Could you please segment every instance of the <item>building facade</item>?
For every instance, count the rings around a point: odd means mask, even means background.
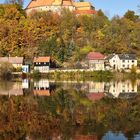
[[[50,67],[50,57],[35,57],[33,62],[34,64],[34,70],[38,70],[39,72],[44,73],[48,72]]]
[[[7,62],[12,64],[15,69],[22,68],[23,64],[23,57],[0,57],[0,63],[2,63]]]
[[[105,58],[104,60],[105,56],[104,55],[98,52],[91,52],[87,55],[86,60],[87,58],[88,68],[91,70],[97,70],[95,71],[101,70],[105,70],[104,64],[105,62]]]
[[[110,69],[117,70],[128,70],[132,68],[133,67],[137,67],[137,60],[135,55],[133,54],[113,54],[109,56],[106,58],[106,59],[110,67]],[[108,67],[107,69],[109,69]]]
[[[65,8],[71,10],[69,11],[73,11],[76,14],[96,14],[95,8],[90,4],[92,3],[86,2],[74,2],[71,0],[31,0],[31,1],[28,5],[26,9],[26,11],[27,15],[28,15],[33,12],[38,11],[36,12],[45,11],[50,11],[58,13],[62,12],[60,11]]]

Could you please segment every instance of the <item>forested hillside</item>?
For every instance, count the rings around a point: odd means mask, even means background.
[[[83,59],[88,52],[93,50],[101,52],[106,54],[115,53],[135,53],[140,57],[140,19],[133,11],[129,11],[121,18],[117,16],[109,20],[100,9],[97,15],[93,17],[94,16],[81,15],[83,16],[76,16],[72,13],[66,9],[61,12],[61,16],[56,13],[47,12],[35,13],[28,17],[26,15],[24,10],[17,5],[0,5],[0,56],[23,56],[28,57],[49,55],[60,64],[64,62],[72,63]]]

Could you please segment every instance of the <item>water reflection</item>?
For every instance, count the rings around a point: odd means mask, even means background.
[[[139,91],[139,81],[113,81],[106,83],[107,82],[82,81],[78,82],[74,81],[62,81],[60,82],[50,81],[46,79],[42,79],[39,81],[35,81],[27,79],[9,82],[0,81],[0,95],[6,95],[4,96],[0,96],[0,124],[1,128],[0,135],[0,139],[21,139],[31,139],[38,140],[36,139],[49,140],[63,140],[67,139],[74,140],[123,140],[127,139],[140,140],[140,124],[139,126],[140,118],[140,97],[138,93]],[[6,96],[11,98],[5,98]]]

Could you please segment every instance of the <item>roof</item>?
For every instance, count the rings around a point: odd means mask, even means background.
[[[62,0],[64,1],[60,0],[30,0],[32,1],[28,4],[27,9],[30,8],[32,8],[44,6],[49,6],[58,5],[69,6],[73,5],[71,0]]]
[[[98,52],[91,52],[87,55],[87,59],[90,60],[100,60],[105,58],[106,57],[102,54]]]
[[[136,59],[136,58],[135,54],[118,54],[118,57],[122,60],[132,60]]]
[[[73,3],[76,8],[81,7],[91,7],[91,3],[87,2],[75,2]]]
[[[75,10],[74,13],[77,14],[96,14],[98,13],[94,10]]]
[[[33,63],[34,62],[50,62],[50,57],[34,57]]]
[[[103,98],[103,97],[106,95],[102,92],[98,93],[93,93],[87,94],[88,99],[92,101],[97,101]]]
[[[138,95],[137,92],[121,92],[118,97],[119,98],[125,98],[123,99],[133,98],[137,96]]]
[[[30,0],[32,1],[28,4],[27,8],[31,8],[43,6],[47,6],[48,4],[48,6],[53,4],[54,0]]]
[[[46,90],[33,90],[34,95],[43,96],[50,96],[50,90],[48,89]]]
[[[23,57],[0,57],[0,62],[8,62],[12,64],[23,64]]]
[[[72,6],[73,4],[71,0],[63,0],[62,3],[63,6]]]
[[[98,139],[96,135],[78,135],[74,136],[73,140],[97,140]]]
[[[112,59],[115,55],[116,54],[112,54],[108,56],[104,59],[108,60]]]

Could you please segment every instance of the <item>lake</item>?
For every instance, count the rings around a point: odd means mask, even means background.
[[[11,81],[0,81],[0,139],[3,140],[71,140],[136,140],[140,140],[140,80],[109,81],[111,82],[97,81],[50,81],[46,79],[35,80],[29,79],[19,79]]]

